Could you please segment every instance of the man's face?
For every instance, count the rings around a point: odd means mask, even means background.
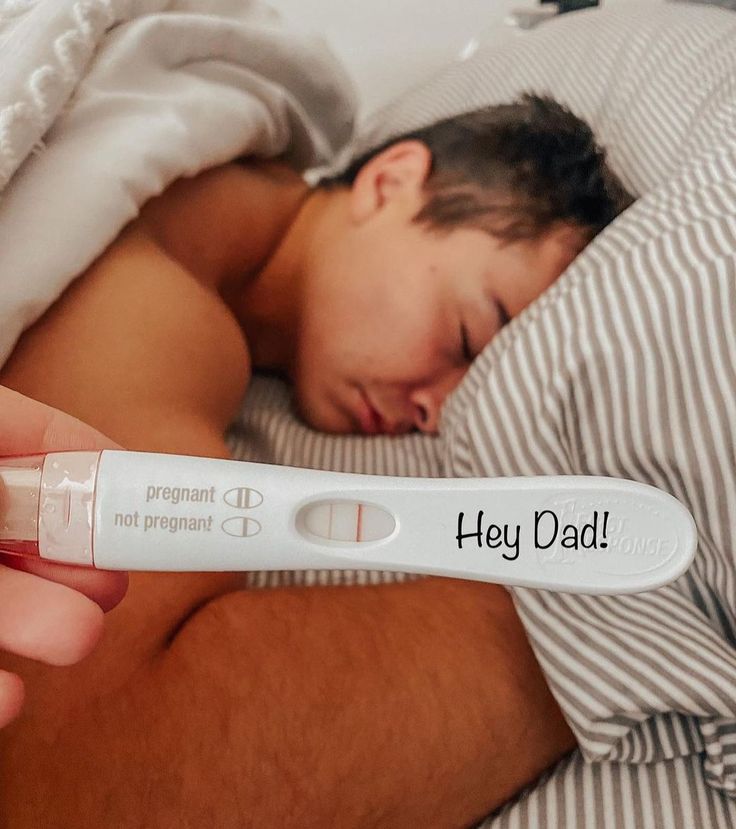
[[[349,218],[315,256],[305,284],[292,378],[299,412],[313,427],[329,432],[402,433],[415,429],[436,433],[442,403],[463,377],[470,364],[502,326],[535,299],[563,272],[577,251],[569,242],[570,234],[555,233],[538,240],[503,243],[478,229],[458,229],[442,235],[412,221],[424,197],[419,193],[384,199],[380,208]]]

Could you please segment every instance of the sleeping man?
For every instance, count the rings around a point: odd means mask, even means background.
[[[344,175],[310,190],[299,174],[276,162],[232,163],[177,182],[156,197],[23,337],[0,374],[0,383],[77,416],[129,449],[229,457],[223,433],[238,410],[253,369],[277,370],[292,382],[297,409],[308,425],[330,432],[436,432],[443,402],[490,339],[542,293],[600,230],[631,202],[585,123],[550,99],[526,96],[514,103],[473,112],[396,139],[356,162]],[[498,806],[574,746],[574,739],[546,684],[504,587],[433,578],[383,586],[245,590],[240,574],[133,574],[127,600],[109,616],[107,639],[92,658],[70,670],[23,664],[29,692],[25,716],[0,736],[1,826],[407,827],[468,825]]]

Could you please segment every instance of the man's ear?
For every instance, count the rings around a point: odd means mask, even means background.
[[[389,204],[399,199],[405,201],[408,209],[413,211],[412,215],[418,211],[423,201],[422,190],[431,170],[432,156],[428,146],[417,140],[404,140],[391,145],[374,156],[364,164],[358,173],[351,187],[350,200],[350,214],[354,221],[361,222]]]
[[[536,240],[536,252],[537,258],[551,268],[557,269],[560,273],[565,270],[583,249],[589,240],[584,230],[579,226],[571,222],[561,221],[556,223],[545,231],[540,238]]]

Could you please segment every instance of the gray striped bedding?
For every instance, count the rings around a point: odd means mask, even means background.
[[[496,336],[443,407],[440,436],[363,437],[318,435],[295,420],[288,390],[274,379],[259,378],[252,386],[241,420],[232,428],[231,447],[236,457],[321,468],[384,474],[466,476],[590,474],[633,478],[669,491],[690,507],[699,529],[699,549],[693,568],[673,585],[645,594],[596,598],[514,588],[515,604],[549,683],[579,741],[580,748],[481,825],[489,828],[736,827],[736,434],[736,14],[686,3],[642,8],[634,4],[567,15],[501,47],[483,49],[374,116],[353,152],[453,113],[504,100],[525,89],[551,93],[590,121],[609,150],[610,162],[640,199],[584,251],[556,284]],[[253,585],[355,583],[403,577],[390,574],[312,572],[253,574]]]

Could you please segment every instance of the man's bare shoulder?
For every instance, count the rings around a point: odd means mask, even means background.
[[[129,227],[78,277],[36,323],[24,333],[0,373],[0,382],[18,391],[67,412],[92,425],[127,448],[140,448],[142,436],[158,431],[162,436],[174,430],[175,416],[208,422],[211,433],[222,433],[238,409],[250,377],[250,355],[244,334],[223,301],[166,253],[143,232]],[[182,434],[177,447],[158,451],[186,451],[187,441]],[[147,412],[139,429],[136,412]]]
[[[143,206],[134,226],[150,233],[161,247],[180,261],[187,267],[200,263],[191,261],[194,254],[204,255],[207,242],[214,246],[248,206],[248,196],[253,184],[253,176],[247,167],[234,163],[229,163],[202,171],[195,176],[178,178],[159,195],[152,198]]]
[[[252,182],[253,174],[249,167],[243,164],[232,162],[204,170],[193,176],[184,176],[169,184],[163,192],[149,200],[143,207],[140,214],[141,219],[153,225],[166,221],[172,211],[201,209],[214,204],[222,199],[232,198],[234,193],[241,187]]]
[[[145,228],[165,251],[195,275],[205,277],[210,284],[235,270],[241,273],[256,268],[273,244],[275,230],[273,218],[280,215],[285,193],[298,193],[306,187],[298,173],[279,163],[253,162],[232,162],[208,169],[194,176],[180,178],[144,205],[135,224]]]

